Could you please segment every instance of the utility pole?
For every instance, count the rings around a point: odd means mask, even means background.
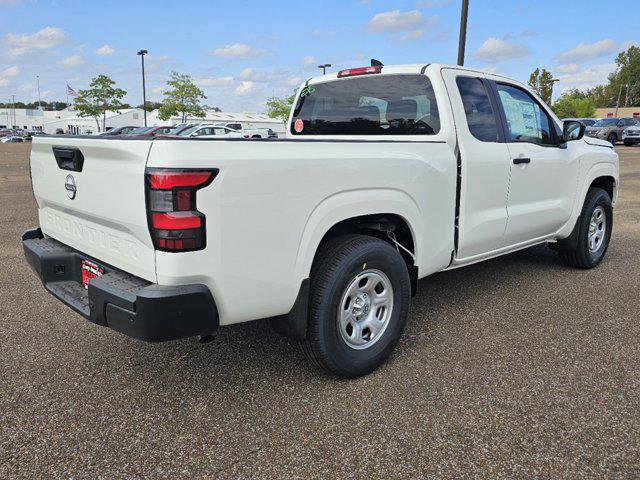
[[[326,63],[324,64],[318,65],[318,68],[323,70],[323,75],[326,74],[326,68],[329,68],[333,65]]]
[[[464,63],[466,40],[467,26],[468,14],[469,0],[462,0],[462,5],[460,27],[458,58],[457,64],[463,67]]]
[[[560,81],[560,79],[552,79],[551,82],[551,86],[550,99],[551,105],[553,102],[553,90],[554,84]]]
[[[614,117],[616,117],[617,119],[618,113],[620,102],[621,94],[623,86],[623,84],[621,84],[619,90],[619,92],[617,98],[616,107]]]
[[[146,96],[145,76],[144,61],[144,56],[149,52],[146,50],[140,50],[136,53],[141,56],[142,74],[143,99],[144,126],[147,127]]]
[[[37,83],[38,101],[38,108],[42,107],[41,106],[41,101],[40,88],[39,79],[39,75],[36,76]]]
[[[13,112],[12,127],[16,126],[16,120],[15,101],[15,95],[12,95],[12,108]]]

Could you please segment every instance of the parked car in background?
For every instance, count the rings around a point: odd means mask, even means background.
[[[594,125],[595,122],[599,120],[600,119],[590,118],[565,118],[561,120],[564,121],[577,121],[581,123],[586,127]]]
[[[25,141],[24,137],[13,135],[2,138],[1,143],[21,143]]]
[[[99,134],[101,136],[108,136],[121,135],[128,134],[135,130],[139,128],[140,127],[132,126],[122,126],[124,127],[119,127],[113,128]]]
[[[153,137],[157,135],[166,135],[171,131],[173,127],[169,126],[152,126],[148,127],[143,127],[137,128],[131,131],[128,135],[132,136]]]
[[[420,278],[548,242],[566,264],[585,269],[596,267],[605,256],[613,228],[613,207],[618,194],[618,155],[606,140],[585,137],[581,122],[561,122],[527,85],[501,76],[455,66],[414,65],[360,67],[313,78],[298,92],[290,116],[286,141],[259,142],[243,139],[144,138],[140,140],[36,137],[29,158],[40,226],[22,235],[25,257],[49,292],[89,320],[137,338],[154,341],[213,334],[220,326],[267,318],[281,331],[302,342],[312,362],[344,378],[366,374],[387,360],[401,336]],[[551,288],[540,276],[539,292],[524,292],[532,297]],[[40,305],[44,317],[53,305]],[[592,272],[593,282],[606,281]],[[466,291],[456,290],[451,302]],[[79,341],[75,331],[68,341]]]
[[[243,134],[232,129],[226,127],[209,124],[203,125],[196,125],[181,132],[178,136],[185,137],[191,137],[189,138],[199,137],[228,136],[228,138],[244,138]]]
[[[180,124],[173,126],[173,128],[166,134],[169,135],[179,135],[186,130],[195,126],[199,125],[201,124],[191,123],[189,124]]]
[[[623,131],[622,140],[625,146],[630,146],[635,145],[640,143],[640,124],[628,127]]]
[[[626,127],[637,125],[639,120],[629,117],[627,118],[604,118],[597,121],[591,126],[586,128],[585,132],[587,136],[596,138],[605,139],[614,145],[622,139],[622,133]]]
[[[240,123],[234,122],[223,122],[219,123],[216,123],[215,126],[228,128],[229,129],[240,134],[245,138],[273,138],[277,136],[273,130],[266,128],[253,128],[249,125],[244,125]]]

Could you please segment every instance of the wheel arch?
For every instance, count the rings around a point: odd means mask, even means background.
[[[578,192],[570,220],[557,234],[557,239],[563,239],[569,237],[573,231],[576,224],[590,188],[595,187],[601,188],[608,192],[614,205],[617,198],[619,186],[618,174],[616,166],[612,163],[606,162],[600,162],[592,166],[587,173]]]
[[[322,243],[337,235],[347,233],[363,233],[383,238],[392,243],[383,231],[376,232],[375,228],[370,228],[374,223],[386,221],[394,226],[398,242],[413,252],[415,265],[419,265],[420,248],[422,236],[419,220],[421,218],[420,211],[415,201],[404,191],[389,189],[372,189],[342,192],[331,196],[320,202],[310,215],[305,226],[298,249],[296,265],[297,277],[302,279],[309,276],[313,262]],[[408,258],[405,252],[402,258]],[[403,242],[410,243],[409,247]]]

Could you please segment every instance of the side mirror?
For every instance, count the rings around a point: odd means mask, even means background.
[[[563,130],[562,143],[565,143],[569,141],[574,141],[583,138],[585,131],[585,125],[578,121],[565,121],[563,124]]]

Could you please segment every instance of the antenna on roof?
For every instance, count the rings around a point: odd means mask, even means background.
[[[371,59],[371,66],[378,67],[383,67],[383,63],[380,61],[375,59]]]

